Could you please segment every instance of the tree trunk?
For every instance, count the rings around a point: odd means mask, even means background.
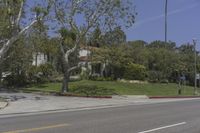
[[[0,88],[2,85],[2,69],[0,67]]]
[[[64,75],[62,89],[61,88],[61,93],[65,93],[69,91],[68,84],[70,76],[70,72],[75,68],[72,67],[71,69],[69,63],[69,58],[70,54],[72,54],[77,48],[77,44],[78,46],[79,40],[72,49],[68,50],[65,52],[64,50],[63,43],[64,45],[64,41],[63,39],[61,44],[60,42],[61,57],[62,66],[62,70]]]
[[[38,65],[37,60],[38,62],[38,53],[36,51],[35,60],[35,64],[36,68]]]
[[[69,73],[67,72],[65,72],[64,75],[62,87],[62,93],[65,93],[69,91],[68,85],[69,79]]]
[[[64,76],[63,74],[64,78],[63,76],[63,81],[61,91],[61,93],[65,93],[68,92],[69,88],[68,87],[69,77],[70,75],[68,71],[69,67],[69,65],[68,61],[65,60],[65,57],[62,57],[62,69]]]

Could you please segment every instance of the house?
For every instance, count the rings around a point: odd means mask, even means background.
[[[103,71],[105,67],[105,64],[97,63],[93,64],[91,60],[92,52],[92,50],[96,50],[100,49],[96,47],[87,46],[89,47],[83,46],[82,45],[79,51],[79,66],[81,66],[81,71],[84,72],[82,71],[87,71],[87,70],[89,71],[89,75],[103,76],[101,75],[103,75]],[[32,65],[35,66],[39,66],[48,62],[48,58],[46,54],[38,52],[37,54],[33,54],[33,60]],[[73,72],[72,75],[75,76],[76,76],[80,74],[80,71],[79,73],[75,72]]]
[[[99,63],[92,63],[91,58],[92,54],[92,50],[97,50],[100,48],[94,47],[81,47],[79,51],[79,66],[81,66],[81,72],[79,71],[75,71],[72,73],[70,74],[73,76],[70,76],[75,78],[80,77],[80,73],[88,71],[89,73],[87,74],[95,76],[103,76],[104,74],[105,64]],[[48,56],[45,54],[41,52],[37,52],[39,53],[34,53],[33,56],[32,65],[35,66],[39,66],[48,63]],[[11,72],[3,72],[2,74],[2,78],[6,78],[7,76],[11,75]]]
[[[32,65],[35,66],[39,66],[43,64],[46,64],[48,61],[47,55],[43,53],[39,52],[38,53],[34,53],[33,56],[33,60]]]
[[[105,64],[99,63],[92,63],[92,51],[100,49],[96,47],[87,46],[89,47],[81,47],[80,51],[79,52],[79,58],[80,62],[79,63],[81,64],[83,72],[84,70],[85,72],[88,68],[89,72],[89,75],[99,76],[103,76],[103,73],[105,72],[103,72],[105,68]]]

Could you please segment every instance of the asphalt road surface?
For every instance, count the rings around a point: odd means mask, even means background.
[[[0,133],[200,133],[200,100],[192,100],[188,101],[184,101],[164,103],[144,105],[137,105],[121,107],[116,107],[104,109],[99,109],[80,111],[67,112],[46,114],[42,114],[27,116],[19,116],[7,118],[0,118]]]

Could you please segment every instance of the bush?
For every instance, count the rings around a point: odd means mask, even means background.
[[[90,80],[95,81],[112,81],[115,80],[111,77],[101,77],[97,75],[91,75],[89,78]]]
[[[89,75],[90,71],[86,69],[82,69],[80,76],[82,80],[88,80],[89,79]]]
[[[170,82],[166,79],[163,79],[159,82],[162,83],[168,84]]]
[[[105,80],[104,77],[101,77],[97,75],[92,75],[88,77],[90,78],[89,79],[93,81],[104,81]]]
[[[52,65],[48,63],[44,64],[43,64],[38,67],[40,73],[41,71],[43,75],[43,76],[47,77],[52,76],[52,75],[54,71],[54,69]]]
[[[89,80],[97,81],[99,78],[101,81],[101,77],[100,76],[96,74],[93,74],[89,76]]]
[[[31,66],[27,72],[28,76],[29,82],[33,82],[36,81],[36,75],[38,72],[38,67],[36,66]]]
[[[25,75],[21,74],[22,75],[9,75],[3,79],[3,85],[9,87],[21,87],[26,85],[27,83],[27,77]]]
[[[47,82],[52,80],[51,77],[51,75],[52,77],[54,72],[55,72],[53,67],[52,65],[47,63],[48,64],[43,64],[39,66],[32,66],[28,71],[28,77],[30,82],[38,83],[42,83]]]
[[[157,83],[159,80],[159,72],[157,71],[149,71],[148,74],[148,81],[152,83]]]
[[[157,82],[162,83],[169,83],[168,79],[165,78],[162,72],[158,71],[149,71],[148,74],[148,81],[152,83],[159,83]]]
[[[145,66],[137,64],[129,63],[131,64],[129,64],[125,67],[124,78],[130,80],[145,80],[146,76],[146,70]]]
[[[80,86],[76,86],[75,89],[72,90],[73,93],[87,96],[110,96],[114,94],[115,94],[114,91],[115,90],[105,88],[103,87],[99,87],[95,85],[78,85]]]

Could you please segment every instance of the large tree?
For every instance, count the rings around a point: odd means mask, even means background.
[[[106,33],[104,34],[106,35],[103,35],[102,43],[105,45],[117,45],[126,43],[126,35],[122,29],[120,28],[122,27],[116,27],[116,28]]]
[[[45,15],[46,17],[51,6],[51,0],[41,0],[45,3],[41,4],[36,4],[28,9],[28,7],[26,5],[26,0],[1,0],[0,3],[0,15],[1,13],[0,22],[0,80],[2,77],[2,64],[6,59],[9,55],[7,54],[9,50],[17,40],[19,40],[22,35],[26,33],[29,29],[39,21],[43,21],[45,17]],[[31,12],[35,13],[34,14],[34,17],[31,17]],[[22,21],[23,17],[25,21],[23,23]],[[27,18],[25,17],[28,16]],[[25,24],[28,23],[30,24]],[[0,81],[1,83],[1,79]]]
[[[1,0],[0,3],[0,14],[1,12],[0,22],[1,26],[0,27],[0,44],[1,42],[0,49],[0,66],[3,61],[5,57],[7,52],[15,42],[35,24],[39,21],[43,21],[44,17],[47,16],[48,12],[48,11],[50,8],[51,2],[47,0],[43,0],[47,2],[47,3],[43,5],[41,4],[36,5],[38,6],[32,7],[32,10],[35,14],[35,16],[29,24],[25,25],[22,23],[21,22],[22,18],[26,16],[26,14],[28,14],[30,20],[30,14],[32,13],[25,12],[26,6],[26,1],[24,0]],[[28,20],[25,21],[28,22]]]
[[[68,41],[66,41],[66,36],[61,36],[60,46],[60,50],[62,54],[62,60],[64,77],[63,82],[62,92],[67,92],[68,90],[68,84],[70,73],[70,72],[76,68],[78,67],[76,66],[70,67],[69,64],[69,57],[76,51],[82,40],[83,39],[87,38],[89,33],[90,33],[98,27],[100,28],[102,32],[107,32],[111,30],[113,30],[117,27],[122,26],[128,27],[132,25],[134,22],[136,13],[135,12],[135,8],[131,3],[129,0],[74,0],[56,0],[54,4],[56,13],[56,17],[58,21],[59,26],[71,32],[72,33],[67,35],[71,36],[73,34],[77,35],[76,36],[72,38],[73,46],[73,47],[64,48],[69,45],[64,44]]]

